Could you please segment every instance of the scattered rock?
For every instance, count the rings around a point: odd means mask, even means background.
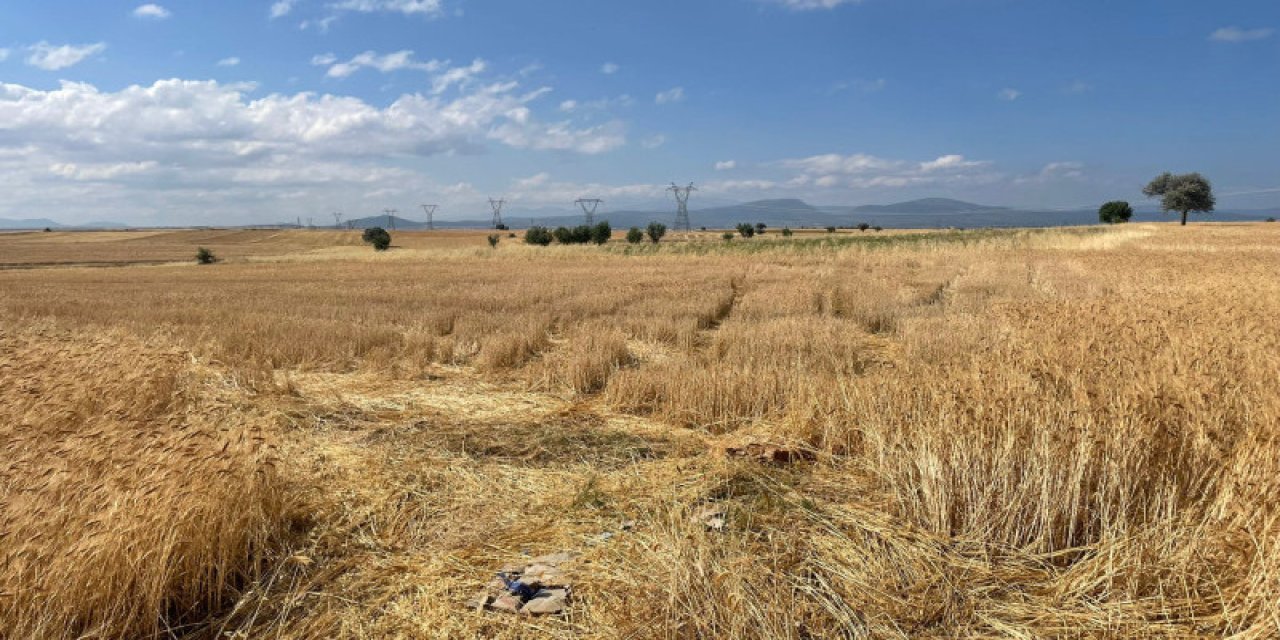
[[[492,602],[488,604],[488,608],[495,611],[511,613],[517,613],[525,603],[519,597],[509,594],[503,594],[495,598]]]
[[[621,523],[620,527],[622,531],[630,531],[634,529],[637,524],[635,520],[626,520]]]
[[[533,596],[520,610],[521,614],[534,615],[552,615],[562,613],[567,605],[569,593],[567,589],[543,589]]]
[[[545,555],[534,558],[530,561],[530,565],[540,564],[556,566],[569,562],[577,558],[579,554],[571,551],[565,551],[557,553]]]

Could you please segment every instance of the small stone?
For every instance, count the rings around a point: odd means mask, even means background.
[[[494,599],[491,603],[488,604],[489,609],[500,612],[515,613],[519,611],[523,603],[518,597],[510,594],[502,594]]]
[[[533,598],[528,601],[521,610],[521,613],[531,615],[553,615],[563,612],[567,605],[568,593],[567,589],[544,589],[535,594]]]
[[[714,505],[710,505],[700,510],[693,516],[692,520],[703,525],[710,530],[720,531],[724,529],[727,524],[726,515],[724,510]]]
[[[478,611],[482,611],[489,603],[491,597],[487,589],[480,592],[467,601],[467,606]]]
[[[550,565],[542,564],[535,564],[529,566],[521,577],[521,581],[532,586],[553,584],[563,579],[559,568]]]
[[[635,520],[626,520],[621,523],[620,527],[622,531],[630,531],[634,529],[637,524]]]

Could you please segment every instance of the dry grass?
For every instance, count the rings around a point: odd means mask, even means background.
[[[267,573],[245,586],[264,542],[282,530],[279,485],[268,479],[233,493],[192,459],[121,446],[133,463],[116,473],[156,473],[181,462],[209,502],[124,503],[129,517],[176,539],[187,534],[169,510],[224,510],[224,557],[211,537],[197,537],[205,555],[180,553],[136,571],[163,602],[98,635],[169,633],[159,621],[191,622],[171,635],[237,633],[250,637],[1206,637],[1270,638],[1280,634],[1280,338],[1270,320],[1280,315],[1280,232],[1267,225],[1138,225],[1114,230],[807,236],[727,243],[697,234],[671,247],[483,247],[483,235],[435,236],[382,256],[355,246],[265,249],[224,264],[0,272],[0,315],[25,364],[53,353],[39,350],[52,331],[62,348],[112,349],[110,373],[74,366],[4,370],[5,380],[30,380],[58,403],[93,394],[195,429],[254,424],[281,440],[280,475],[311,523],[275,546]],[[461,604],[500,566],[521,556],[563,549],[584,551],[571,615],[547,621],[476,613]],[[110,569],[70,563],[60,572],[8,572],[0,591],[47,588],[50,599],[16,599],[3,615],[48,622],[28,635],[75,635],[89,628],[80,620],[132,600],[116,589],[90,600],[67,579],[116,582],[121,560]],[[119,439],[150,424],[96,408],[33,421],[20,448],[42,452],[107,419]],[[129,372],[167,371],[137,339],[193,354],[214,368],[170,377],[183,403],[158,405]],[[7,505],[0,531],[49,559],[96,538],[86,519],[61,525],[59,543],[22,534],[40,519]],[[779,467],[726,459],[717,451],[745,440],[768,440],[810,450],[817,461]],[[0,477],[51,504],[68,502],[60,488],[42,488],[42,467],[4,462]],[[65,471],[81,492],[131,495],[90,464]],[[164,566],[236,567],[223,582],[165,582]],[[710,504],[726,512],[726,531],[708,531],[690,517]],[[238,473],[268,469],[269,454],[247,450],[236,456]],[[44,613],[36,604],[81,607],[76,615]],[[4,409],[36,405],[12,390]]]

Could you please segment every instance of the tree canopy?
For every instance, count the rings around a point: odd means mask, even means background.
[[[1186,226],[1188,212],[1209,213],[1213,211],[1216,203],[1210,182],[1199,173],[1175,174],[1165,172],[1150,182],[1143,190],[1145,196],[1162,198],[1162,209],[1167,212],[1179,212],[1181,216],[1181,225]]]
[[[1116,224],[1128,222],[1133,215],[1134,211],[1131,205],[1125,201],[1112,201],[1104,204],[1099,210],[1099,220],[1104,223],[1111,224]]]

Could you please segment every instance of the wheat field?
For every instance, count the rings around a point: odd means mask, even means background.
[[[1257,223],[1038,230],[809,234],[726,241],[711,232],[640,245],[530,247],[508,237],[491,250],[480,232],[396,232],[391,252],[375,253],[354,232],[293,230],[0,234],[0,595],[0,638],[526,638],[951,638],[1275,638],[1280,625],[1280,225]],[[565,615],[538,618],[472,610],[466,602],[507,562],[562,550],[583,554],[572,570],[574,596]],[[779,447],[798,455],[779,464],[731,454],[752,443]],[[196,266],[195,246],[211,246],[225,261]],[[710,508],[723,515],[723,527],[708,527],[698,514]]]

